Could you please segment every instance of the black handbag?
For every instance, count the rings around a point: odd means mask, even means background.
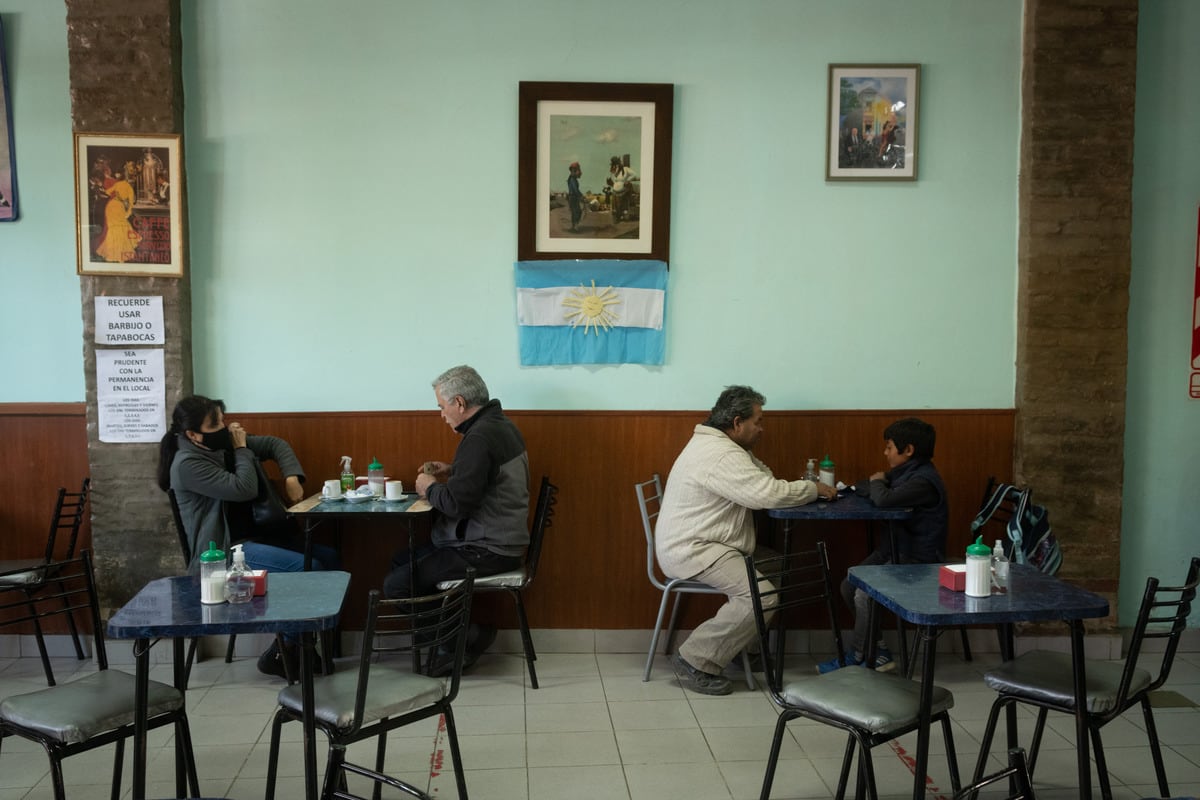
[[[289,518],[286,508],[267,475],[261,462],[256,457],[254,461],[257,475],[257,495],[250,503],[251,514],[256,528],[268,530],[287,523]]]

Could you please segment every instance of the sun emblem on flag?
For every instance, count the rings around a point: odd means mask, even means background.
[[[569,297],[563,300],[563,306],[569,309],[563,316],[573,329],[583,323],[585,337],[591,329],[598,336],[602,327],[605,332],[615,325],[619,317],[615,310],[609,307],[622,303],[612,286],[597,291],[595,280],[592,280],[590,289],[582,284],[579,289],[572,289]]]

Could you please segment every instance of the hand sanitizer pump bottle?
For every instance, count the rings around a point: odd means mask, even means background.
[[[246,564],[242,544],[237,544],[232,547],[233,555],[233,562],[226,575],[224,590],[225,599],[232,604],[248,603],[252,598],[254,593],[254,583],[253,578]]]

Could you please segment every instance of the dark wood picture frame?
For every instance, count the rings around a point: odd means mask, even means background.
[[[644,259],[669,261],[670,203],[674,84],[537,82],[519,83],[518,128],[518,260],[578,259]],[[568,197],[567,183],[570,166],[582,164],[581,199]],[[587,127],[608,125],[604,136],[588,135]],[[634,177],[628,182],[619,180],[622,168]]]
[[[0,222],[17,220],[18,214],[17,179],[14,144],[12,112],[8,82],[3,21],[0,18]]]

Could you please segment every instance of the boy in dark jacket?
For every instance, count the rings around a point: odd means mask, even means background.
[[[869,497],[874,505],[883,508],[912,508],[912,518],[895,523],[898,554],[892,554],[891,537],[884,537],[877,548],[859,564],[874,565],[889,563],[939,563],[943,561],[948,530],[946,493],[942,479],[932,461],[936,437],[934,426],[911,416],[892,423],[884,431],[884,455],[889,467],[887,472],[877,472],[852,487],[858,496]],[[822,674],[844,666],[862,665],[870,597],[844,579],[841,585],[842,597],[855,613],[855,628],[846,646],[845,660],[841,664],[836,657],[817,666]],[[895,664],[889,651],[880,644],[874,668],[880,671],[892,670]]]

